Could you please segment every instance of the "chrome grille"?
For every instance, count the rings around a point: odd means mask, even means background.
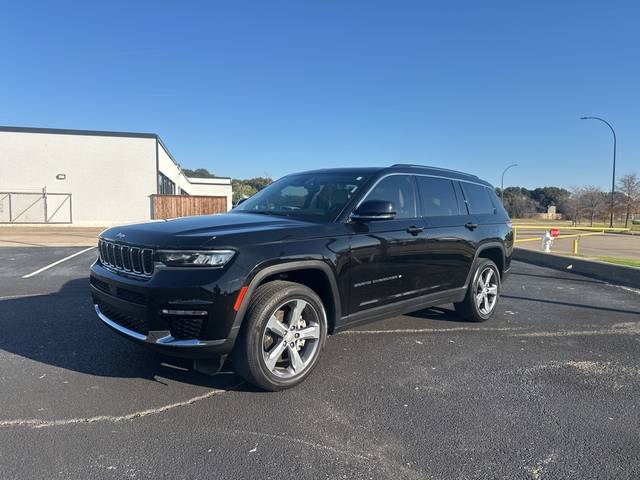
[[[100,239],[99,245],[100,262],[106,266],[114,269],[139,275],[150,276],[153,274],[153,250],[146,248],[130,246]]]

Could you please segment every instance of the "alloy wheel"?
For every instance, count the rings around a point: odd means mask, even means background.
[[[486,266],[480,273],[476,284],[475,295],[475,299],[476,305],[481,315],[486,316],[490,315],[495,307],[498,297],[498,278],[496,273],[493,268]]]
[[[282,378],[292,378],[301,374],[310,364],[318,351],[320,335],[320,319],[319,314],[310,302],[298,298],[289,300],[277,308],[271,315],[263,332],[262,341],[262,352],[265,365],[272,374]]]

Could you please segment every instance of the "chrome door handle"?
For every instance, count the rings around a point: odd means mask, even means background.
[[[470,222],[465,224],[465,227],[470,230],[473,230],[479,226],[477,225],[479,224]]]
[[[407,232],[415,236],[424,231],[424,227],[410,226],[412,227],[407,228]]]

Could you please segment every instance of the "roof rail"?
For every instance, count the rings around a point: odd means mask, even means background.
[[[439,167],[429,166],[414,164],[405,164],[400,163],[391,165],[391,167],[409,167],[422,168],[441,171],[446,172],[450,172],[468,176],[469,177],[480,178],[475,175],[455,170]]]

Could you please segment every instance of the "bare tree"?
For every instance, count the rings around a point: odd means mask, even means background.
[[[580,223],[580,219],[582,214],[582,206],[581,199],[583,191],[582,187],[571,187],[571,193],[564,201],[562,206],[566,216],[572,220],[573,227]]]
[[[638,178],[637,174],[627,174],[618,179],[618,189],[624,196],[621,202],[624,209],[625,219],[625,228],[628,228],[628,225],[630,217],[640,205],[640,181]]]
[[[579,198],[579,202],[582,210],[588,217],[590,221],[590,226],[593,226],[594,220],[597,217],[605,213],[606,207],[607,196],[599,187],[593,186],[587,186],[582,189]]]

